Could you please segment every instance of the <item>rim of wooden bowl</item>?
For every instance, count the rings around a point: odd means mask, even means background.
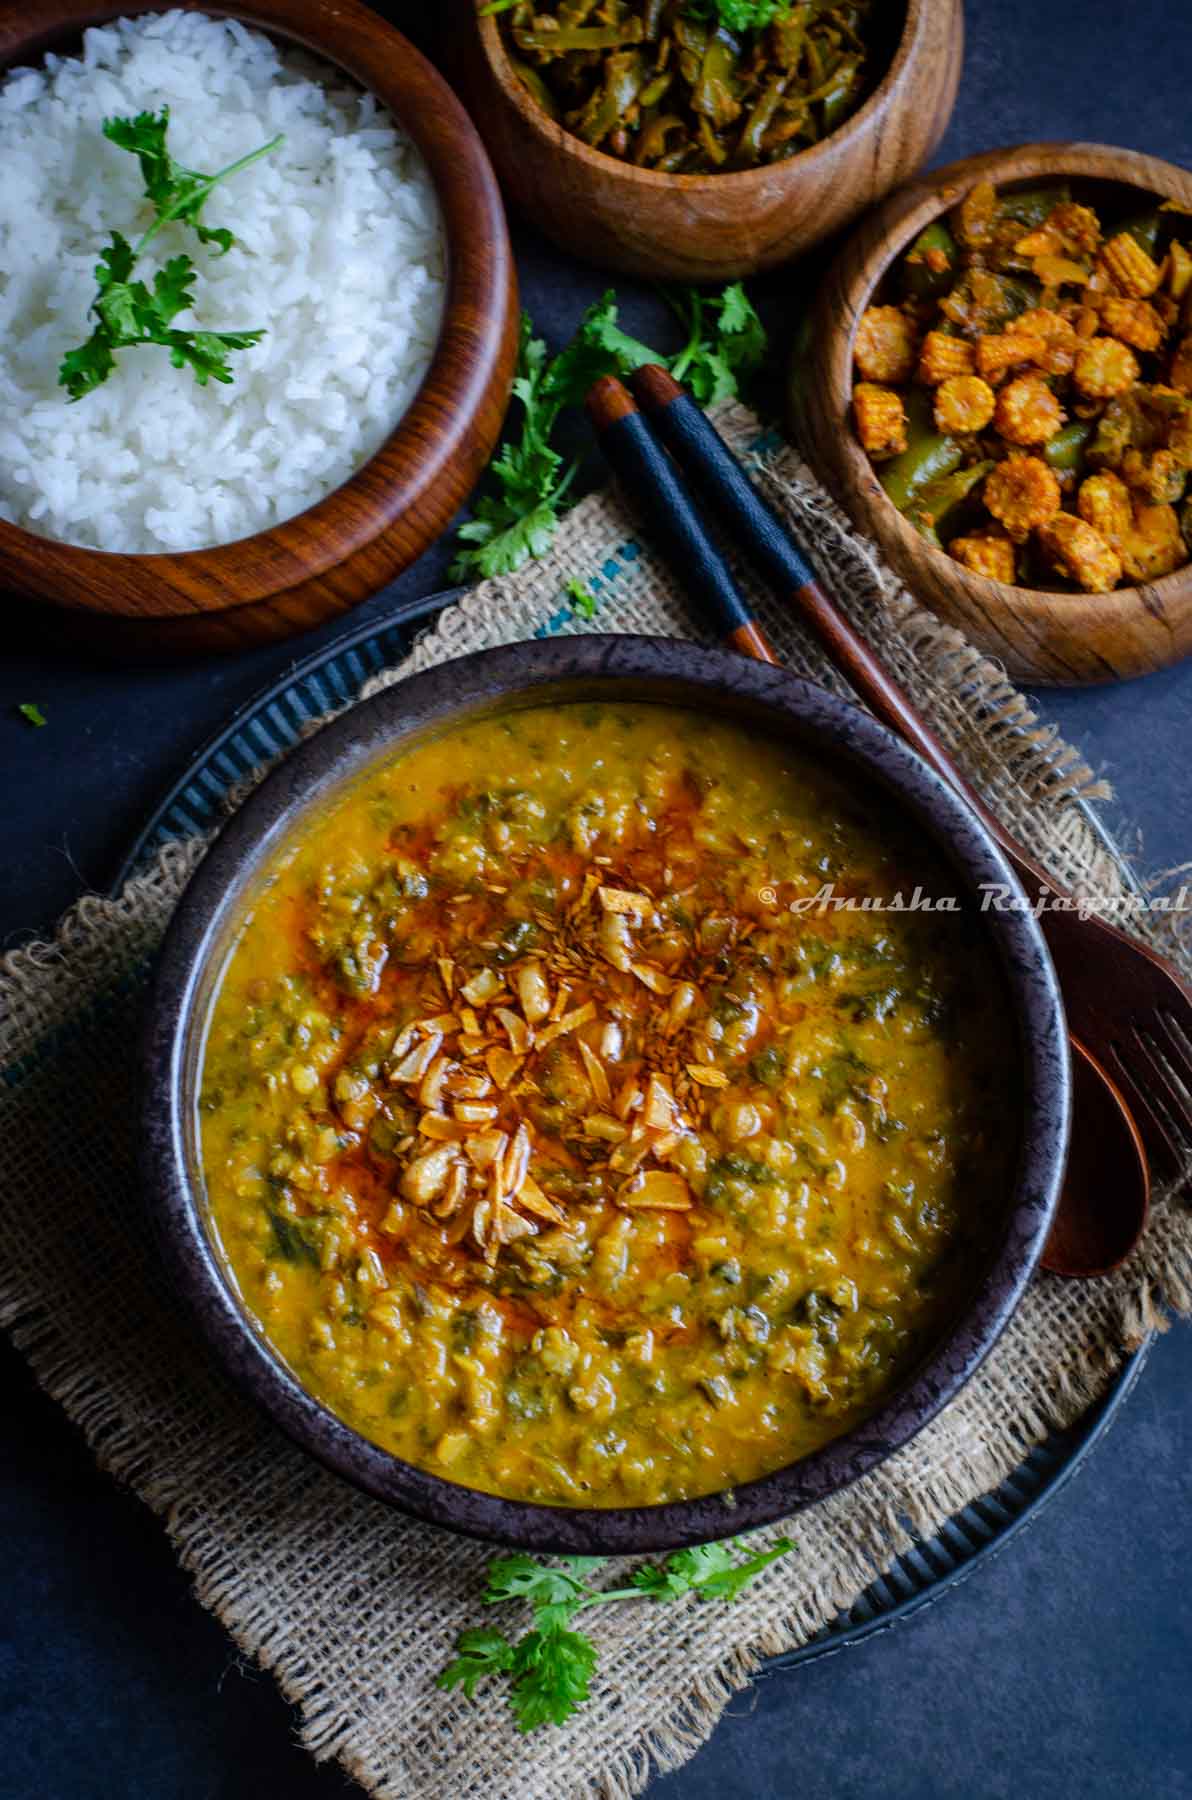
[[[819,142],[783,161],[746,170],[684,174],[645,169],[593,148],[555,122],[536,103],[511,67],[496,16],[476,16],[479,38],[493,75],[514,107],[548,150],[566,155],[606,177],[613,175],[646,188],[669,189],[692,193],[710,190],[719,194],[765,186],[782,173],[814,169],[831,154],[835,156],[850,139],[863,135],[888,112],[909,62],[927,29],[930,7],[939,0],[906,0],[906,17],[896,48],[880,82],[857,111]]]
[[[982,823],[950,787],[899,739],[853,703],[781,669],[679,639],[586,634],[500,646],[422,671],[359,704],[302,743],[251,793],[223,828],[182,898],[163,945],[141,1043],[142,1094],[141,1165],[151,1224],[170,1271],[174,1291],[188,1303],[211,1348],[231,1374],[303,1448],[378,1499],[449,1529],[536,1551],[612,1554],[670,1550],[768,1524],[838,1491],[910,1439],[956,1394],[989,1351],[1020,1301],[1050,1231],[1063,1174],[1070,1126],[1070,1070],[1062,1007],[1051,960],[1031,909],[978,909],[981,937],[1000,961],[1007,1001],[1018,1024],[1022,1114],[1017,1168],[1006,1184],[1004,1230],[972,1276],[965,1301],[905,1374],[859,1422],[809,1454],[736,1487],[728,1516],[724,1492],[642,1506],[570,1507],[485,1494],[404,1460],[370,1441],[305,1389],[249,1318],[208,1227],[195,1113],[205,1021],[227,950],[254,886],[284,843],[349,783],[425,735],[495,711],[593,698],[647,701],[734,719],[828,761],[870,795],[882,795],[943,858],[968,896],[1014,878]]]
[[[516,282],[503,205],[486,151],[463,107],[442,77],[400,32],[358,0],[252,0],[246,5],[204,4],[199,0],[41,0],[32,12],[11,3],[0,8],[0,81],[13,68],[38,62],[60,42],[121,18],[178,9],[237,21],[285,41],[341,71],[389,110],[423,156],[440,206],[446,255],[446,285],[441,326],[432,359],[410,404],[379,448],[339,486],[307,508],[258,533],[195,550],[134,553],[99,550],[40,535],[0,518],[0,567],[7,585],[68,610],[159,623],[226,615],[281,597],[308,581],[330,577],[427,499],[452,467],[476,470],[464,483],[457,479],[411,528],[388,573],[365,587],[344,579],[344,608],[409,564],[440,534],[479,476],[499,432],[499,412],[489,433],[476,433],[475,423],[496,385],[509,385],[516,345]],[[104,574],[102,600],[89,592],[99,566]]]
[[[1089,660],[1103,663],[1103,673],[1045,674],[1018,666],[1031,680],[1090,682],[1122,678],[1161,666],[1157,660],[1144,660],[1119,670],[1097,651],[1091,639],[1134,630],[1141,606],[1157,629],[1165,618],[1174,644],[1170,662],[1192,651],[1192,564],[1152,582],[1096,594],[1002,584],[968,570],[917,533],[885,494],[873,465],[855,437],[849,412],[855,338],[861,315],[898,257],[928,224],[948,211],[981,178],[999,185],[1066,176],[1130,189],[1192,207],[1192,174],[1146,153],[1095,143],[1043,142],[1000,148],[957,161],[917,178],[878,207],[844,248],[821,293],[813,339],[822,374],[812,378],[827,397],[832,415],[823,432],[813,432],[818,454],[852,497],[846,501],[860,525],[911,573],[925,565],[969,600],[951,616],[980,641],[982,619],[1002,638],[1001,619],[1037,636],[1043,654],[1053,662],[1062,660],[1047,628],[1049,613],[1069,612],[1072,635],[1084,629],[1081,614],[1090,621]],[[1015,653],[986,636],[984,646],[1001,655],[1014,673]]]

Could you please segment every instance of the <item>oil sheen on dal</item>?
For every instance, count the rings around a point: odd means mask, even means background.
[[[729,723],[662,706],[572,703],[482,718],[411,747],[349,788],[274,866],[235,942],[210,1019],[200,1103],[205,1182],[215,1229],[238,1288],[270,1342],[313,1394],[373,1442],[446,1478],[511,1498],[603,1506],[656,1503],[725,1489],[789,1463],[858,1422],[938,1337],[968,1293],[1000,1216],[1017,1145],[1014,1033],[1002,981],[970,912],[828,910],[811,900],[829,882],[837,896],[949,895],[955,880],[877,795],[852,791],[803,753]]]

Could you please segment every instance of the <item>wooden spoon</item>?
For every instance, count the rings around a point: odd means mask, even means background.
[[[1149,1202],[1149,1168],[1139,1133],[1121,1092],[1086,1046],[1073,1036],[1074,1156],[1053,1231],[1042,1256],[1043,1265],[1059,1275],[1086,1276],[1105,1274],[1129,1254],[1145,1226]],[[607,458],[646,512],[664,550],[684,574],[731,649],[778,666],[778,656],[750,612],[724,560],[707,535],[684,484],[621,381],[605,376],[589,392],[587,406]],[[789,578],[793,556],[803,577],[796,585],[795,601],[835,666],[887,724],[913,746],[980,816],[1004,850],[1008,835],[961,776],[938,740],[802,563],[778,517],[769,511],[721,440],[669,373],[651,365],[633,377],[638,391],[672,414],[676,398],[684,400],[714,440],[717,476],[726,457],[748,499],[751,549],[763,542]],[[684,407],[680,417],[685,436],[695,430]]]

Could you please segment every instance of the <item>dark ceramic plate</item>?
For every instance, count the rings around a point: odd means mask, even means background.
[[[220,819],[229,793],[269,761],[298,744],[313,720],[354,700],[367,679],[398,664],[409,652],[419,621],[450,603],[460,590],[450,590],[419,602],[387,622],[371,622],[343,633],[252,699],[196,754],[145,825],[129,851],[115,883],[117,890],[165,842],[211,829]],[[1138,1380],[1150,1349],[1149,1338],[1124,1367],[1106,1398],[1069,1431],[1056,1434],[1028,1454],[1021,1465],[997,1489],[961,1510],[933,1537],[899,1556],[886,1574],[873,1581],[850,1609],[799,1649],[769,1661],[767,1669],[791,1667],[855,1644],[924,1609],[1006,1546],[1076,1474],[1106,1434]],[[1096,813],[1087,809],[1089,824],[1115,850]]]
[[[473,1491],[403,1462],[356,1433],[307,1393],[269,1347],[237,1298],[207,1230],[201,1198],[195,1105],[204,1021],[246,897],[278,848],[317,807],[408,739],[493,708],[599,695],[685,706],[737,720],[810,751],[913,821],[949,865],[961,896],[1013,880],[999,851],[957,795],[897,739],[860,710],[781,670],[672,639],[587,636],[519,644],[477,654],[427,671],[358,705],[303,743],[256,789],[227,824],[183,895],[162,949],[144,1043],[144,1171],[172,1276],[228,1370],[298,1442],[347,1479],[403,1510],[471,1534],[539,1550],[611,1553],[669,1549],[724,1535],[725,1499],[716,1495],[648,1507],[568,1509],[511,1501]],[[739,1531],[769,1523],[838,1490],[904,1444],[956,1394],[997,1339],[1033,1273],[1050,1226],[1063,1169],[1070,1105],[1067,1039],[1054,973],[1030,911],[979,911],[984,931],[1001,967],[1018,1028],[1024,1101],[1017,1170],[997,1237],[950,1331],[866,1421],[806,1458],[735,1489],[730,1523]]]

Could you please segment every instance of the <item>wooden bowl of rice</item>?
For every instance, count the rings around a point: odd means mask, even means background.
[[[81,211],[65,192],[61,216],[31,218],[30,241],[43,244],[27,286],[43,284],[36,301],[8,300],[0,368],[0,583],[109,654],[234,649],[287,637],[344,612],[391,581],[442,533],[487,466],[502,424],[516,355],[517,285],[500,195],[482,143],[448,85],[402,35],[356,0],[258,0],[246,7],[166,6],[140,0],[46,0],[33,10],[0,0],[0,133],[8,182],[23,154],[38,181],[38,158],[56,156],[55,108],[65,131],[95,127],[96,196]],[[156,345],[122,351],[110,382],[72,404],[55,384],[58,358],[92,328],[80,295],[110,231],[131,228],[118,202],[141,188],[136,160],[102,137],[101,117],[170,105],[170,152],[185,164],[216,169],[242,152],[237,140],[221,136],[219,44],[227,44],[229,108],[263,141],[282,125],[288,145],[214,191],[203,222],[231,227],[238,243],[217,260],[193,236],[160,250],[188,249],[198,269],[195,311],[218,305],[225,266],[255,283],[252,316],[213,317],[210,328],[266,326],[262,343],[237,355],[232,384],[200,387]],[[134,40],[139,61],[123,85],[112,47]],[[258,86],[274,57],[275,87]],[[160,65],[161,90],[146,81]]]

